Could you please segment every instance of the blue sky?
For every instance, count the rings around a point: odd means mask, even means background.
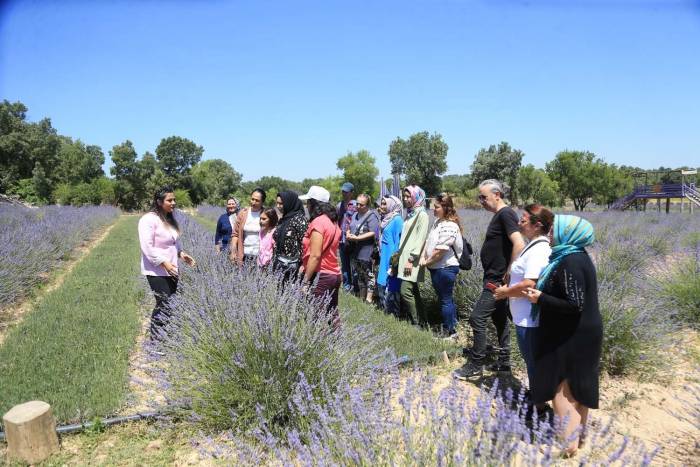
[[[224,158],[249,181],[269,174],[297,180],[336,174],[335,162],[348,151],[370,150],[382,174],[389,175],[388,146],[393,139],[424,130],[441,133],[449,146],[448,173],[467,173],[478,149],[504,140],[525,153],[524,162],[541,167],[561,149],[591,150],[609,162],[645,167],[700,165],[700,0],[537,0],[259,1],[115,1],[111,2],[31,1],[4,2],[0,8],[0,98],[26,103],[31,121],[49,116],[59,132],[102,147],[106,155],[111,147],[130,138],[139,152],[154,151],[161,138],[179,134],[205,147],[205,158]]]

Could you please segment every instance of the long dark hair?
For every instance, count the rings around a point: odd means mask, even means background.
[[[307,203],[310,219],[312,221],[317,217],[324,214],[328,216],[332,222],[337,223],[338,219],[337,209],[332,204],[325,202],[323,202],[310,198]]]
[[[459,227],[461,232],[463,230],[461,221],[458,215],[452,198],[448,193],[442,193],[436,196],[435,201],[440,204],[444,211],[444,219],[450,221],[455,222]]]
[[[173,212],[165,213],[162,207],[162,205],[167,195],[174,192],[173,188],[169,185],[165,185],[157,190],[154,195],[151,208],[151,211],[155,213],[165,223],[173,227],[176,231],[180,231],[178,223],[174,216]]]
[[[267,231],[269,231],[273,229],[277,226],[278,221],[278,217],[277,210],[274,208],[268,208],[263,210],[261,214],[262,215],[266,215],[269,221],[268,228],[267,226]]]

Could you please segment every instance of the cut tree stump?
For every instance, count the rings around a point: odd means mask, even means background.
[[[3,421],[8,448],[7,452],[8,457],[18,459],[30,464],[41,462],[60,449],[56,430],[56,426],[51,407],[48,403],[40,401],[30,401],[13,407],[3,417]]]

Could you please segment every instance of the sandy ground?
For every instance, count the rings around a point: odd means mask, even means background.
[[[605,377],[601,382],[601,408],[591,412],[591,419],[603,424],[612,421],[614,432],[619,434],[619,438],[626,436],[642,441],[648,448],[661,447],[653,465],[697,465],[700,461],[700,427],[691,410],[700,411],[700,369],[697,364],[700,353],[700,333],[686,330],[677,334],[674,347],[667,350],[669,356],[674,355],[674,363],[659,381],[643,382],[633,378],[615,378]],[[157,364],[151,361],[140,344],[130,360],[131,386],[132,392],[129,405],[124,411],[124,415],[151,409],[164,402],[163,395],[150,374]],[[447,387],[452,381],[452,371],[463,363],[462,358],[429,369],[436,379],[435,390]],[[179,464],[188,465],[210,462],[199,458],[196,449],[181,449],[178,455]],[[480,391],[476,383],[460,383],[471,399],[476,397]],[[523,373],[516,371],[513,382],[523,377]],[[146,336],[147,329],[145,323],[139,342]],[[692,393],[691,387],[697,388],[698,393]],[[488,377],[477,384],[489,382]],[[149,309],[150,304],[144,304],[144,310]]]

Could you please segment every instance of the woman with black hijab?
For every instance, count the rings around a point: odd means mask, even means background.
[[[303,204],[296,193],[291,191],[283,191],[277,195],[276,204],[282,215],[279,221],[274,235],[275,245],[273,260],[273,270],[283,274],[285,280],[296,277],[301,264],[302,252],[302,242],[308,226]]]

